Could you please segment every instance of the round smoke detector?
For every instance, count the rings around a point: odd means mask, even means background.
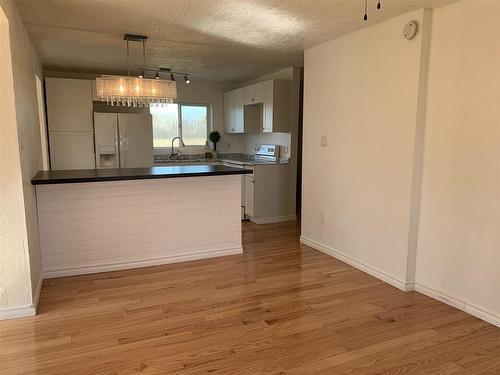
[[[418,22],[415,20],[411,21],[410,21],[404,26],[403,33],[404,37],[408,40],[412,40],[416,35],[418,31]]]

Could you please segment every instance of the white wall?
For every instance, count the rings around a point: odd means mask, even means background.
[[[465,0],[437,9],[409,13],[344,36],[305,51],[305,80],[302,241],[354,265],[402,289],[413,288],[500,326],[500,108],[498,104],[498,88],[500,84],[500,51],[498,47],[500,3],[488,0]],[[417,19],[422,29],[414,41],[406,41],[401,34],[402,26],[410,19]],[[318,147],[322,135],[328,136],[328,148]],[[321,214],[325,215],[325,223],[321,224]]]
[[[30,182],[31,177],[42,168],[42,160],[35,73],[42,77],[41,64],[22,22],[14,2],[6,0],[1,0],[0,5],[5,16],[2,21],[1,32],[1,42],[2,88],[0,99],[2,116],[1,157],[1,218],[0,222],[1,244],[0,317],[6,317],[33,313],[41,283],[39,238],[34,189]]]
[[[422,32],[412,42],[402,38],[402,29],[406,22],[413,19],[423,22],[424,10],[418,10],[341,37],[305,51],[304,106],[302,238],[314,241],[376,270],[396,286],[404,288],[407,281],[407,264],[415,139],[422,40]],[[322,135],[328,138],[328,147],[319,147]],[[321,223],[322,214],[326,223]]]
[[[498,43],[500,32],[500,1],[468,0],[434,10],[430,56],[423,181],[416,275],[418,283],[455,299],[467,309],[479,309],[479,313],[489,314],[491,319],[495,315],[500,323],[500,111],[498,90],[500,86],[500,49]]]

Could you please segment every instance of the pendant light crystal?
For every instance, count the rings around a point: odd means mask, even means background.
[[[135,77],[121,76],[103,76],[96,79],[96,91],[101,101],[105,101],[111,105],[117,105],[139,107],[148,106],[151,104],[159,104],[172,103],[177,97],[176,82],[171,80],[149,79]]]
[[[98,97],[101,101],[105,101],[110,105],[116,105],[138,107],[144,107],[153,104],[161,104],[172,103],[177,97],[177,91],[176,82],[171,80],[161,80],[157,71],[155,79],[144,79],[146,59],[146,51],[145,44],[147,36],[136,35],[132,34],[124,34],[124,40],[126,41],[127,53],[127,66],[128,76],[123,76],[105,75],[96,79],[96,89]],[[143,50],[143,70],[138,77],[131,77],[129,66],[129,41],[138,42],[142,42]]]

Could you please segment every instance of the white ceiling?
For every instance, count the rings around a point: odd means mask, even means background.
[[[214,81],[244,81],[291,66],[302,65],[304,49],[368,25],[418,8],[440,6],[455,0],[382,0],[382,10],[376,11],[375,6],[377,0],[369,0],[369,22],[362,22],[364,0],[112,0],[17,0],[19,9],[46,69],[83,72],[120,74],[126,72],[124,32],[149,36],[147,47],[147,66],[153,68],[161,66],[191,73],[194,79]],[[141,45],[134,42],[132,50],[132,65],[137,68],[141,65]]]

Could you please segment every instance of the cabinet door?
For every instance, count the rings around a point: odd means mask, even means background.
[[[244,198],[245,204],[245,214],[252,217],[255,216],[254,209],[254,179],[253,175],[245,175],[245,185],[244,189],[245,199]]]
[[[93,132],[68,132],[50,131],[49,135],[50,145],[51,170],[86,169],[95,169],[94,141]]]
[[[263,83],[265,95],[264,108],[264,119],[263,132],[267,133],[268,132],[273,132],[273,113],[274,93],[274,89],[273,80],[269,80],[264,82]]]
[[[256,84],[255,85],[255,93],[254,95],[255,103],[264,103],[265,99],[265,82],[260,82]]]
[[[93,131],[92,110],[92,87],[91,80],[52,78],[45,78],[46,87],[47,105],[48,129],[54,131]]]
[[[259,82],[261,83],[254,84],[244,87],[244,104],[246,105],[250,105],[259,103],[263,103],[265,98],[265,90],[263,82]]]
[[[244,133],[244,92],[243,88],[239,89],[233,91],[233,97],[234,119],[234,124],[233,128],[235,133]]]
[[[244,96],[244,105],[248,105],[256,103],[255,102],[255,85],[250,85],[243,88]]]
[[[234,118],[233,95],[233,91],[229,91],[224,93],[224,132],[227,133],[233,133],[234,131]]]
[[[92,96],[92,100],[95,101],[100,101],[100,99],[97,94],[96,84],[96,80],[92,80],[91,82]]]

